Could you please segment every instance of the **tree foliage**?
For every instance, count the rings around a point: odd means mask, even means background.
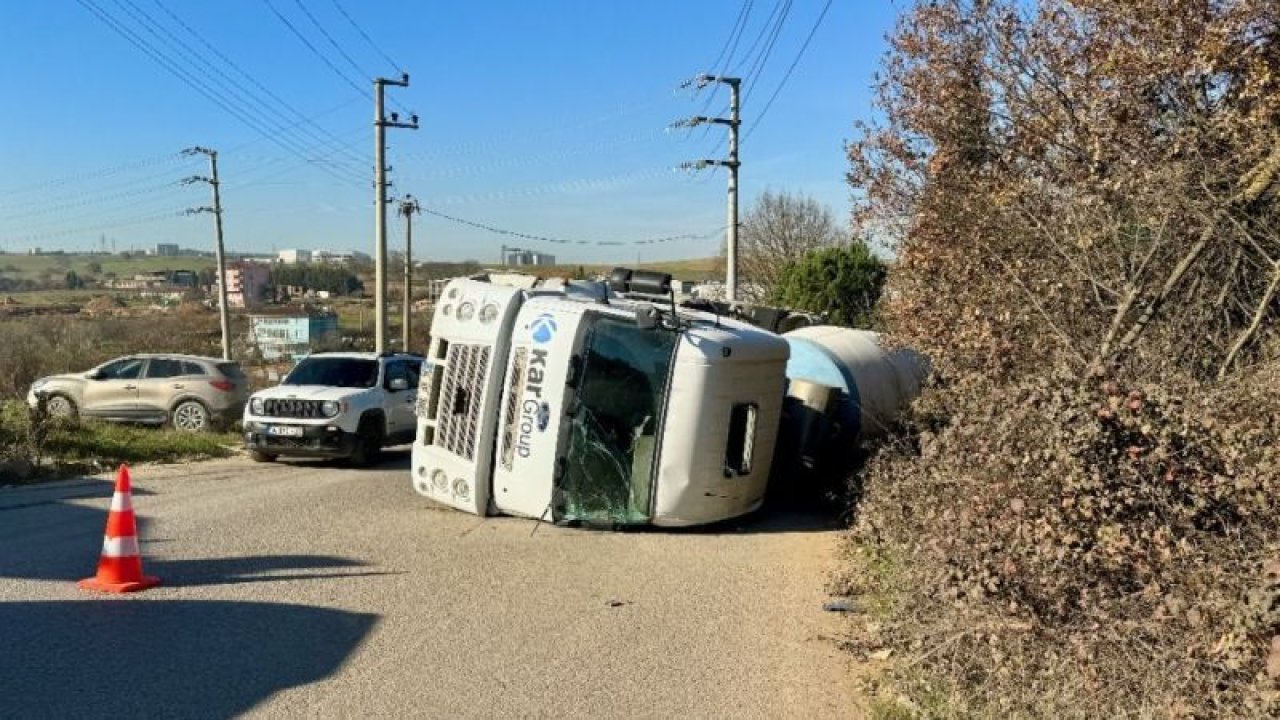
[[[887,272],[885,263],[875,256],[864,243],[858,242],[847,245],[812,249],[799,258],[788,261],[780,270],[769,301],[788,308],[823,314],[831,324],[864,328],[871,325],[872,312],[880,296]]]
[[[808,196],[765,190],[741,220],[739,236],[738,263],[742,297],[762,302],[773,294],[788,263],[801,259],[812,249],[840,244],[844,238],[829,209]]]
[[[349,295],[361,290],[364,286],[357,276],[348,269],[342,266],[322,264],[309,264],[281,265],[273,266],[271,273],[273,284],[277,287],[296,286],[315,291],[326,291],[340,295]]]
[[[898,256],[880,312],[897,338],[929,353],[942,381],[921,400],[904,442],[871,463],[855,533],[872,571],[894,558],[901,586],[867,571],[862,582],[890,595],[894,610],[878,642],[894,642],[935,688],[947,687],[956,714],[1046,716],[1262,716],[1278,711],[1265,667],[1267,648],[1280,631],[1280,569],[1263,574],[1280,536],[1277,377],[1280,270],[1280,4],[1272,0],[935,0],[918,2],[901,16],[875,88],[880,121],[860,125],[848,146],[856,231],[891,240]]]

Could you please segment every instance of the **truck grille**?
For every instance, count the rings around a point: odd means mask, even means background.
[[[512,369],[509,383],[506,393],[506,403],[503,415],[503,436],[500,460],[502,467],[507,470],[511,470],[518,431],[517,412],[519,405],[520,389],[524,384],[524,379],[528,357],[528,347],[517,347],[514,352]]]
[[[489,368],[491,348],[485,345],[469,345],[451,344],[447,352],[445,373],[441,387],[436,444],[454,454],[468,460],[474,460],[481,409]]]
[[[325,417],[321,409],[322,401],[297,399],[265,399],[264,404],[264,415],[270,417],[305,418],[321,418]]]

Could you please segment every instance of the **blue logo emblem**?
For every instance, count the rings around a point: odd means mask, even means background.
[[[536,419],[537,427],[540,432],[544,432],[549,425],[550,415],[550,408],[548,403],[544,402],[539,405]]]
[[[550,341],[557,329],[557,325],[553,317],[549,314],[542,314],[535,319],[531,324],[533,340],[537,343],[544,344]]]

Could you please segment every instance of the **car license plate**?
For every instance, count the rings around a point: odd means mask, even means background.
[[[270,426],[267,434],[277,436],[300,437],[303,435],[303,428],[298,426]]]

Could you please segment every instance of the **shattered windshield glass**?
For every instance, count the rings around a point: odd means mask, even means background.
[[[640,329],[633,322],[592,313],[588,317],[591,324],[583,349],[582,377],[571,409],[569,445],[566,470],[557,482],[554,503],[555,520],[607,525],[645,523],[651,515],[651,491],[659,421],[662,413],[669,371],[678,335],[669,331]]]

